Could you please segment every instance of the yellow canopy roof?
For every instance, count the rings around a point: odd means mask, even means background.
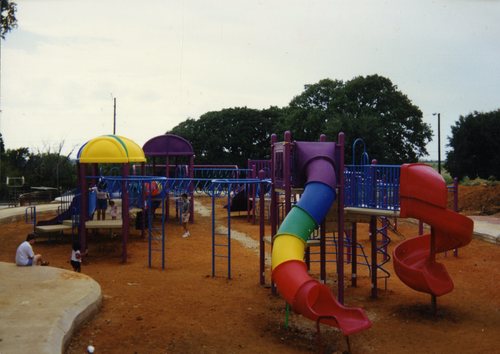
[[[112,135],[105,135],[92,139],[82,146],[78,154],[78,159],[80,163],[118,163],[141,162],[145,162],[146,160],[144,153],[141,147],[131,140],[122,136]]]

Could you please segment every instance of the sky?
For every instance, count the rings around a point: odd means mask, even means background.
[[[429,159],[438,159],[437,117],[432,114],[440,112],[442,160],[452,128],[460,117],[475,111],[488,112],[500,107],[500,0],[349,0],[211,0],[16,0],[18,25],[1,44],[0,130],[7,150],[28,147],[34,152],[59,151],[73,156],[84,143],[100,135],[113,133],[114,99],[116,98],[116,133],[131,139],[141,146],[149,139],[162,134],[189,118],[198,119],[203,113],[235,107],[262,109],[272,106],[283,107],[303,91],[304,86],[327,78],[347,81],[355,77],[376,74],[389,78],[423,113],[423,119],[434,130],[434,140],[428,144]]]

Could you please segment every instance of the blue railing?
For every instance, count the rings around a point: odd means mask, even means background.
[[[400,165],[378,165],[372,164],[370,165],[346,165],[344,170],[345,184],[345,207],[352,207],[391,210],[399,210],[399,195]]]
[[[228,179],[251,178],[251,169],[246,169],[224,168],[194,168],[194,179]]]

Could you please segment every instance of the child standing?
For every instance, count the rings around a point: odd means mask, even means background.
[[[186,193],[183,193],[181,197],[182,197],[181,202],[181,213],[182,223],[184,231],[184,234],[181,236],[184,238],[190,237],[190,233],[188,229],[188,223],[190,218],[189,205],[188,197]]]
[[[81,263],[82,261],[79,242],[75,241],[73,244],[71,256],[71,260],[70,261],[74,271],[79,272],[81,272]]]
[[[112,220],[116,220],[117,218],[118,212],[118,208],[114,201],[112,200],[109,201],[110,209],[110,213]]]

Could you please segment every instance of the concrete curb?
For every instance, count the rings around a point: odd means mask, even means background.
[[[87,275],[53,267],[19,267],[12,263],[0,262],[0,277],[2,281],[0,285],[0,354],[13,354],[36,353],[44,354],[63,353],[66,348],[73,333],[79,326],[97,313],[102,301],[102,293],[99,284]]]
[[[486,242],[498,245],[500,245],[500,223],[498,218],[493,218],[489,221],[487,220],[481,220],[475,216],[469,217],[474,221],[474,225],[473,238]],[[411,223],[418,224],[419,220],[411,218],[407,218],[403,219]],[[492,220],[496,222],[491,221]]]

